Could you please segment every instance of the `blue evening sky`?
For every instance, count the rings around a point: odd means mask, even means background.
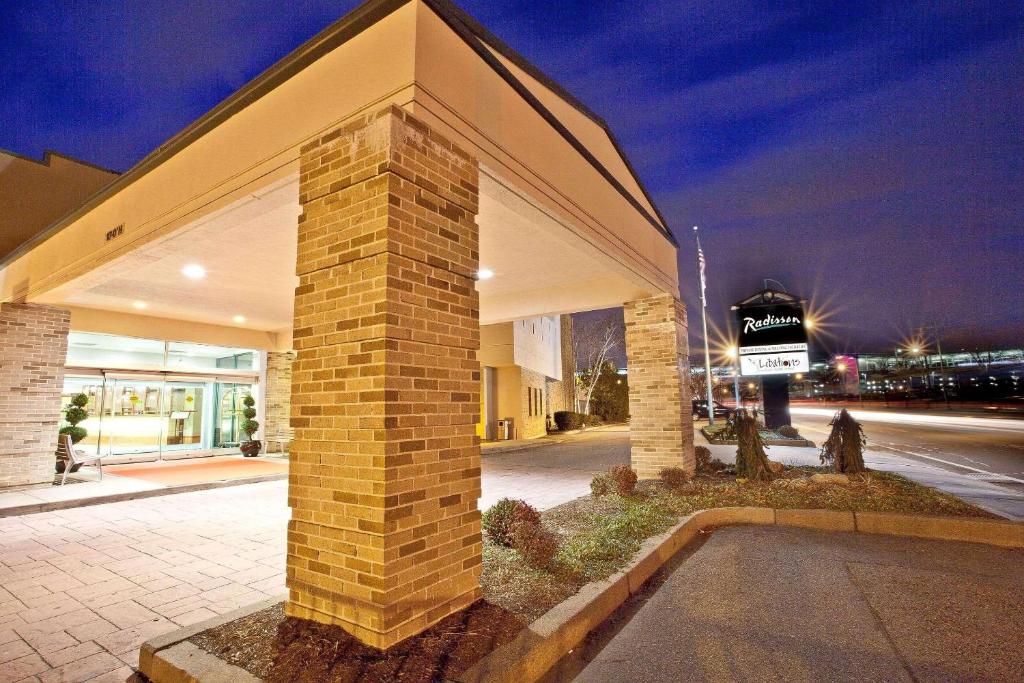
[[[700,336],[691,225],[700,224],[710,269],[709,312],[717,328],[727,324],[729,304],[760,288],[762,279],[772,277],[834,314],[830,348],[855,351],[890,348],[922,324],[938,324],[949,346],[1024,345],[1024,189],[1024,4],[1016,2],[888,2],[590,1],[465,0],[461,6],[607,120],[679,238],[681,285],[691,313],[691,342]],[[350,0],[245,1],[159,0],[66,2],[9,0],[0,4],[0,147],[37,157],[50,148],[122,171],[357,3]]]

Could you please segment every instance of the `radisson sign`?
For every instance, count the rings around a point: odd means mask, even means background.
[[[739,330],[739,341],[738,350],[741,374],[745,376],[804,373],[809,371],[807,335],[804,322],[804,313],[801,301],[789,294],[767,290],[734,306]]]

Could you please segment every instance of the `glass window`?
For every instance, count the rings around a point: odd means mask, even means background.
[[[68,337],[67,365],[73,366],[142,369],[161,369],[164,364],[164,342],[162,341],[93,333],[71,332]]]
[[[254,370],[256,355],[252,350],[246,349],[181,342],[169,342],[167,365],[169,369],[191,369],[195,370],[212,369],[235,369]]]
[[[73,396],[79,394],[87,394],[89,401],[85,407],[88,417],[76,426],[86,429],[86,436],[76,444],[76,448],[88,454],[96,454],[98,449],[101,425],[100,420],[100,414],[103,391],[103,377],[65,377],[61,400],[61,417],[59,428],[63,428],[70,425],[65,418],[67,408]]]

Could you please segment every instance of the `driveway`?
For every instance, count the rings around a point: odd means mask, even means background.
[[[649,597],[621,611],[579,649],[584,656],[563,660],[561,670],[547,679],[583,683],[714,681],[883,681],[1024,680],[1024,605],[1019,598],[1024,592],[1024,551],[973,544],[774,527],[735,527],[716,530],[701,548],[685,549],[661,586],[649,591]]]
[[[489,453],[485,450],[482,456],[482,495],[479,506],[484,511],[502,497],[522,498],[541,510],[547,509],[590,493],[590,483],[594,475],[617,464],[628,464],[630,455],[628,426],[611,426],[586,431],[566,437],[550,437],[522,450],[502,453]]]
[[[269,482],[0,519],[0,683],[101,681],[122,683],[133,672],[141,643],[154,636],[284,592],[285,537],[287,520],[286,481]],[[592,474],[628,459],[628,431],[618,429],[590,431],[514,452],[486,454],[482,462],[483,508],[504,496],[523,498],[544,509],[588,493]]]

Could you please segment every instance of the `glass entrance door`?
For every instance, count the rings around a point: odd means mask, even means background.
[[[213,447],[237,447],[242,440],[241,425],[244,419],[242,412],[244,408],[242,400],[251,390],[251,384],[240,384],[218,383],[216,389],[218,396],[217,407],[215,419],[216,423]]]
[[[162,417],[162,397],[164,381],[160,380],[108,378],[106,384],[101,437],[105,452],[112,455],[159,453],[164,431],[164,421]]]
[[[167,381],[164,388],[165,404],[164,412],[165,418],[163,445],[166,450],[195,450],[203,447],[203,437],[207,411],[205,399],[209,392],[207,390],[210,385],[202,383]]]

